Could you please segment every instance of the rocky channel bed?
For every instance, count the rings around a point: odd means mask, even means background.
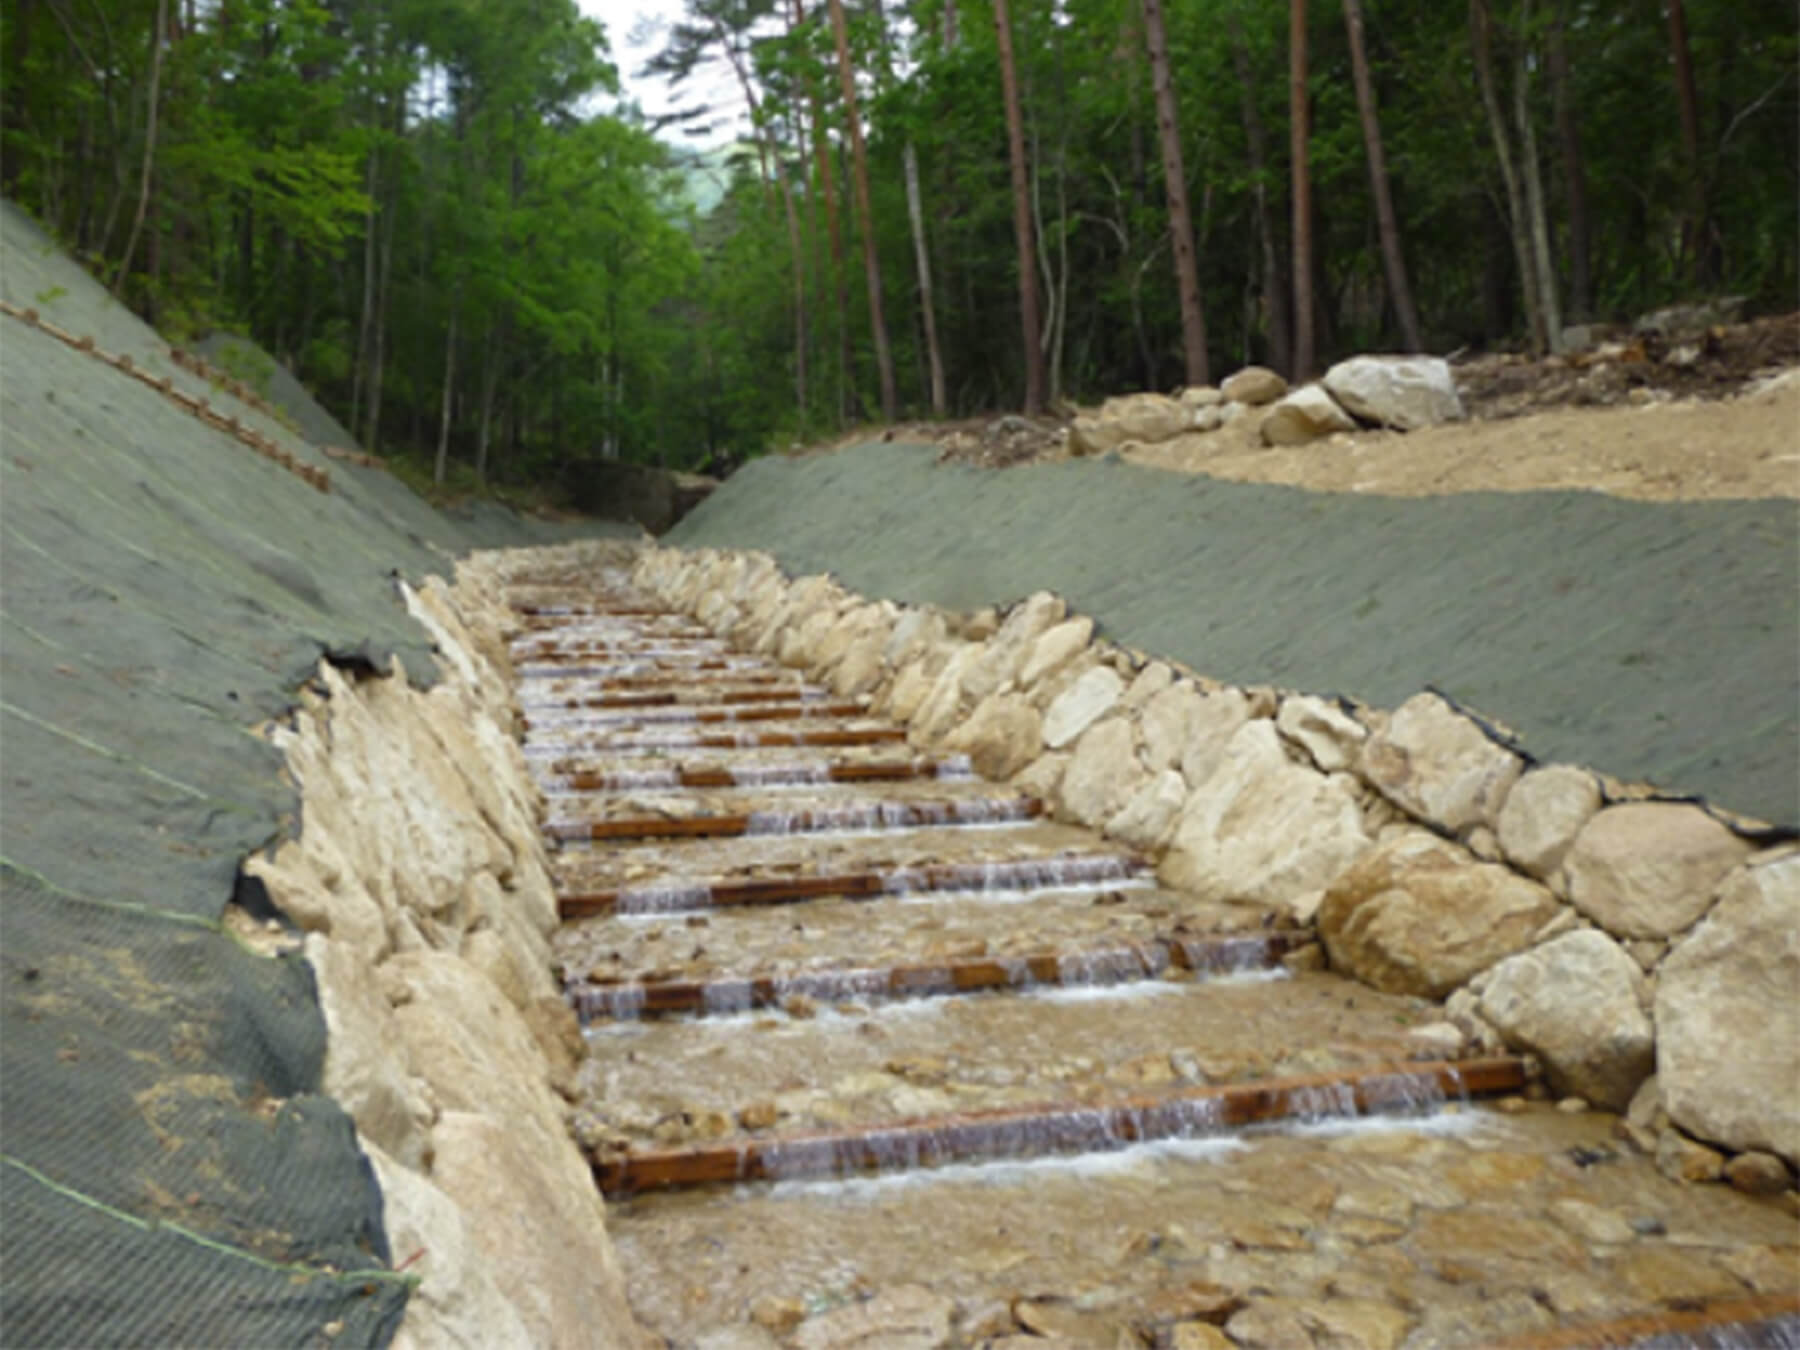
[[[1529,1051],[1545,1074],[1528,1092],[1482,1107],[1434,1097],[1435,1115],[1305,1124],[1137,1147],[1091,1159],[969,1163],[866,1179],[793,1180],[614,1200],[613,1231],[638,1315],[677,1345],[1003,1344],[1301,1346],[1489,1345],[1636,1314],[1768,1317],[1800,1290],[1800,1207],[1792,1172],[1797,1101],[1765,1085],[1797,1077],[1782,987],[1799,975],[1800,858],[1744,821],[1573,765],[1536,764],[1491,725],[1430,692],[1389,711],[1267,687],[1230,687],[1102,639],[1055,595],[963,613],[861,600],[825,576],[793,580],[759,555],[644,549],[631,579],[741,649],[776,657],[822,690],[907,726],[906,756],[929,763],[958,755],[1067,825],[776,834],[758,839],[563,845],[561,887],[632,883],[682,908],[573,920],[556,937],[565,977],[591,989],[766,971],[792,979],[858,962],[1016,958],[1048,937],[1075,948],[1157,944],[1174,932],[1303,933],[1286,962],[1255,978],[1167,970],[1106,988],[891,1000],[772,991],[768,1006],[590,1025],[578,1130],[597,1163],[1045,1102],[1084,1103],[1446,1055]],[[808,901],[785,909],[712,907],[674,874],[759,880],[977,856],[1017,835],[1020,854],[1122,846],[1155,864],[1158,880],[1017,901],[981,893]],[[732,786],[666,812],[671,820],[815,799],[813,787]],[[618,820],[616,799],[581,805],[559,787],[557,820]],[[855,800],[904,800],[943,785],[929,780],[854,789]],[[616,785],[630,811],[681,792]],[[579,549],[528,566],[579,575]]]

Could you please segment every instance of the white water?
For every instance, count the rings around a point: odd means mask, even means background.
[[[851,1202],[887,1199],[894,1191],[924,1186],[965,1185],[998,1187],[1037,1184],[1049,1176],[1103,1177],[1134,1173],[1160,1161],[1221,1162],[1253,1146],[1237,1136],[1221,1135],[1207,1138],[1169,1139],[1140,1143],[1110,1151],[1009,1160],[1002,1159],[948,1164],[936,1167],[844,1177],[777,1181],[766,1189],[772,1196],[816,1198]]]
[[[974,900],[997,904],[1011,904],[1035,901],[1051,896],[1097,895],[1114,891],[1131,891],[1155,889],[1157,884],[1152,876],[1032,886],[1009,890],[999,890],[984,888],[960,888],[931,891],[911,891],[890,897],[899,903],[928,905],[954,901]]]

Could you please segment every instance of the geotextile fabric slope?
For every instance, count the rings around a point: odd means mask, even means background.
[[[282,714],[323,655],[362,671],[386,671],[397,654],[417,681],[435,674],[429,644],[400,601],[394,578],[442,569],[477,536],[543,543],[551,533],[488,512],[467,532],[374,471],[343,465],[175,366],[151,334],[9,206],[0,207],[0,294],[208,395],[332,475],[332,492],[320,493],[146,387],[20,321],[0,317],[0,1270],[0,1342],[23,1345],[385,1344],[400,1321],[408,1285],[390,1266],[378,1188],[343,1110],[317,1092],[327,1032],[304,960],[258,956],[221,922],[233,892],[255,919],[273,921],[256,886],[237,882],[242,858],[299,827],[297,794],[256,724]]]
[[[1101,458],[992,470],[936,462],[931,447],[868,443],[836,454],[757,460],[735,475],[663,540],[668,545],[767,549],[794,575],[829,570],[860,594],[963,608],[1010,601],[1042,587],[1056,591],[1118,641],[1178,660],[1221,681],[1351,695],[1390,708],[1427,686],[1515,729],[1533,757],[1581,764],[1711,801],[1783,827],[1800,823],[1800,505],[1791,500],[1645,504],[1585,492],[1483,493],[1418,499],[1332,494],[1166,473]]]

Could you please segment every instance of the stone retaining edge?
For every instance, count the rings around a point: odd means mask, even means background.
[[[553,973],[549,938],[559,920],[539,826],[543,805],[520,752],[506,638],[515,621],[503,598],[508,572],[538,551],[477,552],[457,566],[454,586],[432,577],[416,590],[401,583],[406,605],[436,645],[443,678],[427,693],[409,687],[403,670],[367,677],[322,664],[289,719],[262,729],[282,749],[303,797],[299,835],[247,864],[293,927],[259,932],[265,950],[301,949],[313,968],[328,1032],[323,1088],[349,1112],[384,1193],[384,1221],[396,1267],[419,1277],[395,1346],[480,1345],[632,1347],[651,1344],[630,1314],[598,1192],[568,1124],[584,1042]],[[630,545],[589,543],[574,550],[595,565],[630,557]]]
[[[1317,930],[1333,967],[1377,988],[1445,1000],[1446,1015],[1475,1046],[1537,1054],[1555,1090],[1622,1113],[1618,1131],[1670,1174],[1692,1181],[1727,1178],[1744,1190],[1789,1192],[1800,1160],[1800,850],[1778,830],[1574,765],[1537,764],[1505,729],[1427,689],[1391,711],[1269,687],[1236,688],[1094,636],[1094,622],[1042,591],[1007,609],[960,614],[857,597],[827,574],[792,579],[764,552],[643,548],[632,577],[642,589],[709,626],[903,722],[920,750],[968,753],[980,773],[1043,797],[1056,816],[1095,828],[1154,857],[1163,883],[1209,900],[1250,903]]]

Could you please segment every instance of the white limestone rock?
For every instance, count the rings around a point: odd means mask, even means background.
[[[1369,847],[1353,781],[1346,775],[1326,776],[1293,763],[1283,751],[1274,725],[1264,718],[1244,723],[1230,740],[1217,767],[1189,797],[1158,873],[1166,883],[1212,899],[1291,907],[1297,902],[1315,906],[1320,892]]]
[[[1791,856],[1734,871],[1721,888],[1717,905],[1670,953],[1661,966],[1656,991],[1658,1078],[1671,1119],[1692,1134],[1740,1150],[1769,1150],[1800,1168],[1800,857]]]
[[[1398,807],[1453,834],[1463,834],[1478,826],[1493,826],[1511,788],[1524,770],[1520,757],[1493,741],[1474,720],[1459,713],[1437,694],[1426,692],[1411,697],[1393,713],[1386,727],[1365,742],[1359,768],[1362,777]]]
[[[1310,696],[1296,695],[1283,699],[1275,719],[1277,730],[1291,742],[1303,748],[1322,771],[1335,772],[1351,768],[1368,734],[1368,729],[1332,701]]]
[[[1404,430],[1464,419],[1465,413],[1450,365],[1440,358],[1426,356],[1363,355],[1332,365],[1323,378],[1324,387],[1347,411],[1366,421]]]
[[[1265,367],[1253,365],[1240,369],[1222,383],[1219,391],[1224,401],[1253,407],[1273,403],[1288,392],[1288,382],[1279,374]]]
[[[1083,825],[1098,827],[1124,807],[1148,776],[1134,755],[1134,732],[1130,720],[1121,716],[1108,718],[1090,727],[1080,738],[1060,784],[1059,795],[1064,809]]]
[[[976,706],[969,719],[953,730],[945,740],[945,750],[968,754],[977,773],[991,780],[1007,780],[1041,755],[1043,747],[1041,714],[1027,699],[1017,693],[995,693]]]
[[[1337,432],[1354,430],[1357,424],[1320,385],[1312,384],[1292,391],[1269,408],[1262,418],[1259,430],[1264,443],[1271,446],[1293,446],[1302,445]]]
[[[1051,749],[1060,749],[1072,742],[1114,706],[1125,689],[1124,681],[1108,667],[1097,666],[1085,673],[1050,705],[1044,721],[1043,731],[1045,742]]]
[[[1394,832],[1335,879],[1325,893],[1317,921],[1334,969],[1348,971],[1364,982],[1387,992],[1442,998],[1472,976],[1525,947],[1561,907],[1549,890],[1501,865],[1477,862],[1464,850],[1427,831],[1415,828]]]
[[[1076,656],[1088,647],[1093,635],[1093,620],[1086,616],[1078,616],[1056,624],[1036,639],[1014,679],[1021,689],[1029,689],[1059,671]]]
[[[1595,922],[1615,934],[1636,938],[1670,937],[1692,925],[1711,904],[1721,878],[1750,855],[1752,846],[1695,805],[1667,802],[1631,802],[1608,807],[1591,818],[1576,837],[1563,864],[1568,896],[1573,904]]]
[[[1599,929],[1578,930],[1511,957],[1494,967],[1480,992],[1480,1013],[1514,1046],[1540,1055],[1554,1092],[1576,1095],[1612,1110],[1623,1111],[1655,1066],[1654,1032],[1645,1008],[1647,989],[1641,969],[1620,946]]]
[[[1187,783],[1176,769],[1165,769],[1142,784],[1123,807],[1107,821],[1104,828],[1107,835],[1145,853],[1156,853],[1168,841],[1188,795]]]
[[[1217,768],[1233,738],[1252,717],[1252,706],[1248,697],[1236,688],[1227,687],[1200,696],[1198,702],[1185,709],[1186,738],[1180,753],[1180,765],[1184,778],[1192,789],[1201,787]]]
[[[1561,883],[1561,865],[1577,834],[1602,805],[1601,787],[1593,773],[1573,765],[1548,765],[1524,774],[1509,792],[1498,818],[1498,841],[1505,858],[1519,868],[1554,885]]]

